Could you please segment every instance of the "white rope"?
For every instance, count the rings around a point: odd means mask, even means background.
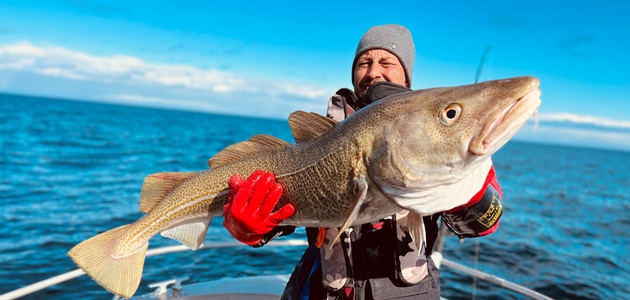
[[[476,239],[475,250],[474,265],[474,269],[477,269],[478,267],[479,252],[480,244],[480,239]],[[472,296],[472,300],[474,300],[476,299],[477,279],[476,277],[473,277]]]
[[[497,277],[493,275],[477,270],[449,260],[444,258],[442,261],[442,265],[456,270],[464,273],[471,276],[490,282],[494,284],[519,293],[523,295],[528,296],[534,299],[547,300],[553,299],[539,293],[535,291],[514,283],[508,281],[502,278]]]
[[[81,269],[76,269],[74,270],[27,286],[26,286],[4,294],[0,295],[0,300],[12,300],[38,291],[57,284],[76,278],[85,274]],[[190,250],[188,247],[181,245],[157,248],[148,250],[146,256],[153,256]],[[307,242],[303,240],[289,240],[285,241],[273,241],[266,245],[266,247],[271,246],[308,246]],[[239,242],[221,242],[207,245],[203,245],[198,249],[224,248],[231,247],[244,247],[245,245]]]
[[[438,260],[440,260],[441,264],[469,275],[492,283],[530,297],[534,299],[548,300],[552,299],[537,292],[516,284],[478,270],[473,269],[444,258]],[[13,291],[0,295],[0,300],[9,300],[18,298],[35,292],[53,285],[58,284],[83,275],[85,273],[79,269],[74,270],[36,283],[35,283]],[[180,245],[178,246],[172,246],[153,249],[147,251],[147,256],[152,256],[185,251],[189,250],[186,246]],[[265,246],[308,246],[307,242],[303,240],[289,240],[285,241],[273,241]],[[208,245],[203,245],[200,249],[222,248],[229,247],[244,247],[244,245],[238,242],[228,242],[224,243],[215,243]],[[436,252],[432,254],[434,259],[438,256],[441,258],[441,253]]]
[[[81,269],[76,269],[74,270],[42,281],[27,286],[2,295],[0,295],[0,300],[6,300],[15,299],[27,295],[56,284],[81,276],[85,274]]]

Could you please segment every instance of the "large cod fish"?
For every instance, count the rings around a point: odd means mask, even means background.
[[[178,240],[193,250],[199,248],[204,240],[211,218],[222,215],[228,192],[228,178],[235,173],[245,177],[258,168],[273,173],[285,189],[277,207],[291,202],[296,208],[296,213],[282,224],[317,227],[342,227],[342,231],[352,225],[370,222],[392,215],[404,209],[416,220],[414,224],[421,226],[420,217],[446,210],[465,203],[480,189],[491,166],[490,156],[508,141],[537,109],[540,104],[539,80],[532,77],[518,77],[463,86],[412,91],[390,96],[360,110],[340,123],[316,114],[297,111],[290,115],[289,122],[296,144],[292,144],[268,135],[257,135],[246,141],[229,146],[207,161],[211,169],[198,172],[160,173],[147,176],[141,188],[140,210],[146,214],[134,223],[116,228],[91,238],[75,246],[68,253],[77,265],[99,284],[114,294],[127,298],[134,294],[139,284],[149,240],[157,233]],[[425,231],[419,227],[413,235],[416,240]]]

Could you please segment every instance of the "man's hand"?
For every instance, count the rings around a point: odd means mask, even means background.
[[[260,170],[255,170],[245,181],[238,175],[233,175],[229,180],[229,188],[228,201],[224,208],[224,226],[230,233],[235,238],[241,242],[250,245],[254,245],[260,242],[265,235],[280,223],[295,213],[295,207],[291,204],[286,204],[275,212],[273,211],[282,194],[282,186],[275,182],[275,178],[273,174],[264,172]]]

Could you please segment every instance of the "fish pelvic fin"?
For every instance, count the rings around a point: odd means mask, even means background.
[[[212,218],[208,218],[197,222],[180,225],[161,232],[162,236],[176,240],[180,242],[187,247],[193,250],[197,250],[202,245]]]
[[[426,235],[423,218],[421,215],[410,210],[407,217],[409,232],[415,244],[416,249],[420,249],[421,245],[426,239]]]
[[[147,242],[133,253],[123,257],[116,257],[115,252],[115,247],[117,242],[128,229],[130,225],[126,225],[108,231],[91,238],[73,247],[68,253],[72,260],[87,274],[100,285],[112,293],[125,298],[129,298],[134,294],[138,287],[141,279],[144,262],[148,246]]]
[[[207,164],[211,169],[250,157],[262,153],[274,151],[280,148],[286,147],[289,143],[281,139],[265,134],[258,134],[247,140],[227,147],[208,160]]]
[[[330,245],[331,249],[333,244],[339,240],[342,233],[346,231],[353,223],[356,219],[360,211],[362,210],[367,193],[368,189],[368,184],[364,174],[363,174],[352,180],[351,189],[349,193],[350,197],[354,197],[354,204],[352,209],[350,213],[345,220],[337,235],[334,240]]]
[[[158,204],[171,192],[184,181],[199,173],[197,172],[161,172],[163,173],[158,173],[147,176],[144,181],[141,189],[140,204],[140,210],[145,213],[151,210]]]
[[[309,113],[302,111],[295,111],[289,115],[289,125],[292,131],[295,142],[299,144],[314,139],[328,131],[336,126],[337,122],[331,119],[313,112]]]

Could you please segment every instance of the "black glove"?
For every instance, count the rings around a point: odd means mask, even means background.
[[[487,235],[496,231],[499,225],[503,210],[501,201],[502,197],[502,192],[500,187],[496,178],[494,167],[492,167],[487,176],[483,187],[466,205],[452,209],[442,214],[443,219],[447,227],[457,235],[460,239],[477,237]]]

